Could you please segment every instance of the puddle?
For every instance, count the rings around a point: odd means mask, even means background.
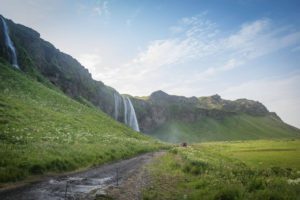
[[[113,176],[102,178],[88,178],[74,177],[70,177],[58,180],[52,179],[47,182],[47,184],[41,186],[31,192],[35,197],[39,197],[38,199],[48,200],[53,199],[57,200],[74,199],[84,199],[88,196],[92,196],[103,192],[111,183],[112,185]]]

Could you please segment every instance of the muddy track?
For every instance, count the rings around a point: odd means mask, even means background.
[[[90,199],[94,199],[97,197],[105,196],[109,188],[122,186],[123,182],[125,183],[131,177],[139,173],[145,164],[149,163],[153,158],[162,154],[162,152],[157,152],[155,153],[148,153],[134,157],[130,159],[119,161],[111,164],[107,164],[91,169],[69,175],[65,175],[57,177],[51,177],[39,182],[12,189],[0,191],[0,199],[3,200],[69,200]]]

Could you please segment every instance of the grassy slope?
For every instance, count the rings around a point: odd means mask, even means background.
[[[67,171],[99,164],[109,161],[126,157],[143,152],[157,149],[161,147],[161,143],[139,133],[135,132],[124,125],[115,121],[102,112],[97,109],[83,105],[69,98],[58,91],[52,90],[37,82],[29,79],[21,73],[5,65],[0,63],[0,159],[0,183],[19,180],[23,179],[31,175],[55,172]]]
[[[172,150],[164,156],[158,159],[148,167],[153,178],[152,183],[144,192],[144,199],[196,199],[259,199],[263,200],[268,199],[299,199],[300,193],[300,159],[295,155],[300,155],[300,140],[279,140],[275,141],[259,140],[257,141],[221,142],[198,144],[186,148],[178,147]],[[266,156],[264,152],[268,152]]]
[[[189,142],[212,141],[237,140],[262,139],[279,138],[300,138],[300,130],[290,126],[269,116],[263,117],[254,117],[247,115],[240,115],[236,116],[228,117],[222,120],[217,120],[209,118],[205,118],[205,119],[196,123],[174,122],[170,122],[155,130],[150,134],[165,141],[176,142],[180,142],[185,141]]]

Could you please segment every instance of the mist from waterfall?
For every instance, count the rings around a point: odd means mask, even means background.
[[[135,111],[131,101],[129,97],[118,95],[120,94],[115,93],[114,95],[115,109],[114,116],[116,120],[121,121],[123,120],[124,123],[136,131],[140,131]],[[123,110],[123,114],[122,112]]]
[[[5,20],[3,17],[0,17],[3,25],[3,30],[5,42],[6,47],[9,49],[10,53],[11,59],[10,61],[13,66],[18,69],[19,69],[19,66],[18,65],[16,51],[14,45],[9,35],[9,30]]]

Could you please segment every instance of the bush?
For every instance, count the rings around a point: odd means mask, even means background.
[[[265,188],[265,184],[263,180],[264,179],[259,178],[255,178],[251,180],[250,181],[248,185],[248,191],[251,192],[258,190],[261,190]]]
[[[253,199],[262,200],[277,200],[290,199],[294,199],[292,198],[288,198],[287,196],[283,197],[284,196],[277,191],[263,190],[258,192],[254,195]]]
[[[43,173],[45,170],[44,166],[43,166],[40,164],[36,164],[32,165],[29,169],[29,172],[33,174],[43,174]]]
[[[242,195],[241,195],[242,193],[240,188],[238,187],[240,186],[233,185],[232,186],[228,186],[224,188],[223,188],[215,195],[214,199],[217,200],[230,200],[241,199]]]
[[[69,161],[60,159],[57,159],[53,160],[46,165],[46,168],[51,171],[58,171],[58,172],[67,170],[75,168],[75,165]]]
[[[176,155],[177,153],[178,155],[178,150],[175,148],[173,148],[169,150],[169,152]]]
[[[208,164],[206,162],[200,161],[196,160],[198,161],[193,160],[195,161],[189,161],[184,165],[183,166],[182,171],[186,173],[190,173],[194,175],[199,175],[205,171],[208,167]]]

